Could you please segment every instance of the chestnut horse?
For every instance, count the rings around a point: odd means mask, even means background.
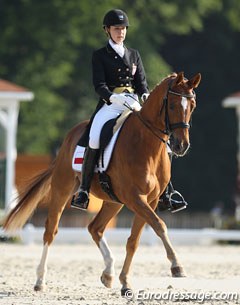
[[[122,295],[132,289],[129,280],[129,274],[133,256],[138,246],[141,233],[145,224],[149,224],[162,241],[171,265],[172,276],[177,277],[185,276],[183,268],[172,246],[167,233],[167,227],[163,221],[155,212],[159,197],[165,189],[170,179],[171,165],[166,144],[171,135],[171,148],[174,154],[182,157],[189,148],[189,124],[192,113],[196,105],[194,89],[200,84],[201,75],[197,74],[188,81],[182,73],[172,73],[154,88],[139,112],[133,112],[126,121],[122,129],[115,147],[107,173],[111,179],[113,190],[118,199],[135,213],[131,233],[126,246],[126,256],[119,279],[122,285],[121,291]],[[44,289],[47,266],[47,260],[49,247],[57,233],[59,221],[64,209],[78,188],[80,175],[72,170],[72,159],[75,148],[88,123],[83,122],[72,129],[67,135],[55,160],[47,170],[37,176],[33,180],[19,197],[18,203],[7,216],[4,223],[4,230],[11,231],[22,228],[35,209],[44,202],[48,207],[48,213],[43,240],[43,250],[41,260],[37,270],[37,279],[34,289],[39,291]],[[106,266],[101,277],[102,283],[107,287],[111,287],[114,276],[114,258],[103,234],[107,224],[121,209],[122,205],[110,199],[108,195],[103,191],[95,174],[92,182],[91,191],[95,196],[103,200],[103,205],[98,213],[88,226],[89,231],[101,252]]]

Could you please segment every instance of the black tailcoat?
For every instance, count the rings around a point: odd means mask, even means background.
[[[109,42],[106,46],[94,52],[92,58],[92,70],[93,84],[97,93],[98,93],[100,97],[100,101],[98,105],[98,109],[105,103],[109,104],[109,98],[112,94],[115,87],[132,87],[136,93],[140,96],[144,93],[148,93],[149,92],[144,69],[140,55],[138,51],[134,49],[125,47],[125,53],[122,59],[109,44]]]
[[[119,87],[130,87],[134,89],[134,92],[140,96],[144,93],[148,93],[149,92],[144,69],[140,55],[137,50],[125,47],[125,53],[122,59],[108,43],[106,46],[94,52],[92,58],[92,70],[93,84],[97,93],[99,94],[100,98],[99,102],[87,126],[85,131],[78,144],[78,145],[83,146],[87,146],[89,139],[89,131],[94,117],[96,113],[105,103],[110,104],[109,98],[113,93],[114,88]]]

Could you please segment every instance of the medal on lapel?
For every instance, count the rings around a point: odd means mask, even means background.
[[[132,75],[135,75],[137,68],[137,67],[133,62],[132,67]]]

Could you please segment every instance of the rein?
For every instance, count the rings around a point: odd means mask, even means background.
[[[168,140],[165,140],[157,134],[158,133],[153,130],[153,126],[143,119],[143,118],[140,113],[141,112],[135,111],[133,112],[135,112],[137,116],[144,125],[146,127],[152,132],[154,136],[155,136],[159,139],[164,143],[167,143]],[[167,135],[165,132],[157,128],[155,129],[158,131],[159,131],[164,134]]]
[[[168,108],[168,98],[169,94],[171,94],[187,98],[195,98],[196,96],[195,92],[193,90],[193,94],[184,94],[173,91],[171,88],[172,80],[169,84],[167,93],[163,100],[163,105],[160,111],[160,113],[165,106],[165,123],[166,129],[162,130],[151,125],[151,124],[144,120],[145,119],[141,116],[140,112],[135,112],[140,121],[144,124],[144,126],[148,128],[152,133],[155,136],[159,139],[164,143],[167,143],[168,139],[166,140],[159,136],[159,132],[170,137],[173,130],[177,128],[185,128],[189,129],[190,128],[190,124],[185,122],[180,122],[172,124],[171,125],[169,121]]]

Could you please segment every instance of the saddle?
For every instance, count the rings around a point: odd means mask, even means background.
[[[95,172],[98,172],[99,182],[104,192],[108,194],[110,198],[116,202],[121,203],[113,191],[110,177],[106,173],[112,154],[116,141],[124,123],[132,112],[131,110],[127,109],[118,117],[110,120],[105,123],[102,129],[100,136],[100,146],[99,159],[97,164],[95,167]],[[73,156],[72,163],[72,167],[74,171],[81,172],[82,168],[84,153],[85,149],[88,144],[88,142],[90,127],[88,126],[80,139],[77,145]]]
[[[106,122],[103,127],[100,136],[100,148],[99,159],[94,172],[101,172],[106,171],[110,162],[111,157],[113,149],[117,140],[119,133],[121,130],[124,123],[132,112],[131,110],[127,109],[116,119],[112,119]],[[72,161],[72,167],[74,171],[81,172],[83,160],[84,153],[85,149],[88,144],[89,135],[91,124],[89,123],[85,130],[85,131],[81,138],[80,138],[75,150]]]

